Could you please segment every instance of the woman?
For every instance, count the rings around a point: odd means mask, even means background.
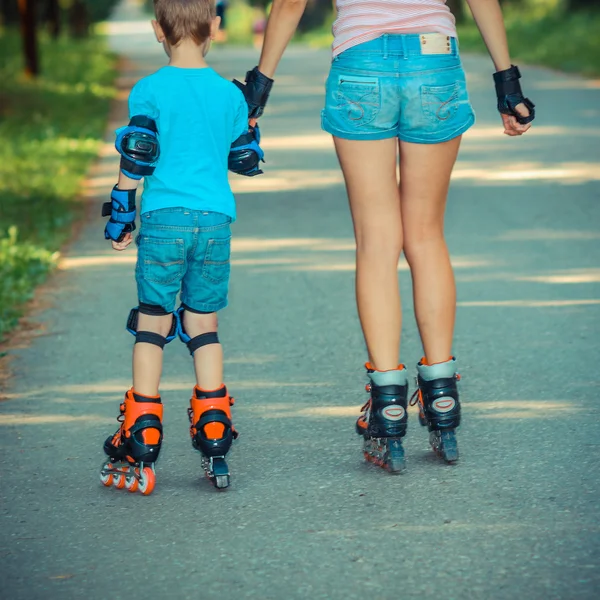
[[[333,60],[326,86],[326,104],[322,114],[322,128],[332,134],[346,184],[356,239],[356,293],[359,316],[368,351],[369,400],[357,422],[357,430],[365,439],[365,458],[395,473],[404,470],[404,453],[401,441],[406,432],[408,381],[406,368],[399,363],[401,312],[397,265],[403,251],[412,275],[415,312],[425,357],[417,364],[417,393],[421,424],[428,426],[432,448],[450,464],[459,458],[454,429],[460,424],[460,406],[456,383],[458,377],[452,346],[456,304],[455,282],[444,235],[444,214],[450,178],[463,134],[474,122],[459,54],[454,19],[444,0],[337,0],[337,18],[334,24]],[[496,68],[494,78],[505,135],[520,136],[531,127],[534,105],[521,94],[518,68],[511,66],[501,11],[497,0],[467,0]],[[249,104],[251,118],[260,117],[268,96],[276,67],[304,11],[306,0],[274,0],[259,66],[247,74],[246,85],[239,84]],[[400,182],[396,173],[398,153],[400,158]]]

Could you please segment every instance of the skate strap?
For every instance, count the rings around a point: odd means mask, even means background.
[[[133,434],[145,429],[151,428],[156,429],[162,433],[163,429],[160,421],[157,416],[156,418],[139,421],[133,424],[129,430]]]
[[[210,423],[218,422],[230,428],[232,427],[231,421],[223,411],[217,409],[213,409],[205,412],[201,416],[197,423],[197,429],[201,428]]]
[[[409,403],[410,406],[413,406],[417,404],[420,398],[419,394],[421,389],[417,388],[411,397]]]

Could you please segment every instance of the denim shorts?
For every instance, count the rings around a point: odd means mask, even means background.
[[[385,34],[376,39],[350,48],[334,58],[326,85],[326,101],[322,116],[322,128],[336,137],[352,140],[376,140],[396,137],[407,142],[431,144],[445,142],[462,134],[473,125],[475,118],[468,96],[464,71],[460,60],[457,39],[440,34]]]
[[[160,306],[169,313],[174,312],[177,296],[181,292],[181,303],[193,311],[205,313],[215,312],[227,306],[228,288],[230,273],[231,218],[223,214],[180,208],[165,208],[141,214],[140,232],[136,239],[138,250],[136,273],[139,303]]]

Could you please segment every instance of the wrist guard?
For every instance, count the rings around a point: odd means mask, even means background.
[[[269,96],[274,80],[269,78],[259,71],[258,66],[252,70],[247,72],[245,81],[245,85],[237,80],[232,81],[243,93],[249,109],[248,115],[249,119],[258,119],[263,113],[268,100]]]
[[[117,130],[117,136],[115,144],[116,149],[121,155],[121,171],[129,178],[136,180],[152,175],[160,155],[160,148],[156,123],[152,118],[141,116],[133,116],[128,125]]]
[[[534,103],[523,95],[519,81],[521,75],[517,66],[512,65],[509,69],[497,72],[493,74],[498,102],[498,110],[500,113],[514,116],[520,124],[527,124],[534,120],[535,116]],[[516,106],[523,103],[530,112],[529,116],[525,117],[519,114],[516,110]]]
[[[135,230],[136,206],[136,190],[120,190],[116,184],[111,193],[111,202],[104,203],[102,209],[102,217],[111,217],[105,227],[105,239],[109,239],[117,242],[121,242],[126,234]]]
[[[264,173],[260,168],[260,161],[264,162],[264,151],[259,147],[260,139],[260,131],[257,125],[254,127],[250,127],[247,133],[240,136],[232,145],[228,160],[228,169],[238,174],[251,177]]]

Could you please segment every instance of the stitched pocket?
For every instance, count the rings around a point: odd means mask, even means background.
[[[230,260],[231,238],[229,237],[224,239],[209,239],[208,241],[202,273],[203,277],[212,282],[218,284],[228,280],[230,273]]]
[[[167,239],[155,238],[148,236],[140,235],[137,240],[139,248],[138,253],[138,263],[141,267],[144,279],[148,281],[160,284],[169,284],[182,278],[184,274],[185,263],[184,244],[183,239]]]
[[[421,88],[421,94],[422,108],[425,115],[430,121],[437,122],[444,122],[454,117],[458,109],[459,103],[459,82],[442,86],[427,86],[423,85]]]
[[[379,81],[377,77],[364,77],[348,75],[339,75],[336,94],[337,100],[337,107],[340,114],[347,122],[355,126],[364,126],[372,123],[379,113],[381,106],[381,98]]]

